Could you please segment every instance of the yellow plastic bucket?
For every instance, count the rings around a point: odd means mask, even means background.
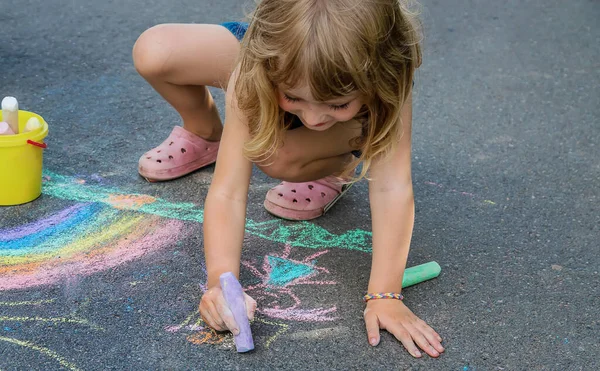
[[[19,134],[13,135],[0,135],[0,205],[4,206],[21,204],[29,202],[39,197],[41,193],[42,181],[43,149],[47,147],[43,141],[48,133],[48,126],[42,117],[32,112],[19,110]],[[23,132],[27,121],[33,117],[37,117],[42,125],[39,129],[28,132]],[[0,110],[0,121],[2,121],[2,115]]]

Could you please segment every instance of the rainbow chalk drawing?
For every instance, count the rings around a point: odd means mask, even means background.
[[[11,129],[14,134],[19,134],[19,129],[18,112],[19,108],[17,99],[13,97],[8,96],[3,98],[2,103],[1,101],[2,114],[4,121],[7,122]]]
[[[79,203],[28,224],[0,230],[0,290],[18,289],[42,285],[56,284],[75,275],[85,276],[111,268],[136,259],[174,244],[182,235],[186,235],[182,221],[172,220],[165,222],[155,216],[148,217],[129,211],[121,211],[110,208],[98,203]]]
[[[244,295],[242,287],[234,275],[230,272],[225,272],[220,277],[220,285],[226,302],[233,315],[239,329],[239,334],[235,335],[234,338],[236,348],[239,353],[247,352],[254,349],[254,345],[246,308]]]

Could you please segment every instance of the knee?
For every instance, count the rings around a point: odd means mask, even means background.
[[[165,75],[168,70],[167,62],[171,51],[170,46],[173,40],[170,41],[168,25],[158,25],[148,29],[142,33],[135,43],[133,48],[132,55],[135,68],[143,77],[160,77]]]
[[[273,178],[293,182],[298,181],[298,179],[302,178],[302,166],[298,162],[294,161],[291,157],[282,155],[279,150],[274,161],[272,158],[257,164],[257,167],[267,175]]]

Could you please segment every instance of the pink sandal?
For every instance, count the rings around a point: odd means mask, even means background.
[[[169,180],[183,176],[203,167],[215,163],[220,142],[213,142],[207,141],[201,138],[179,126],[175,126],[167,139],[157,147],[147,152],[140,157],[138,169],[140,175],[150,182]]]
[[[298,183],[284,182],[268,191],[264,204],[267,211],[274,215],[287,220],[311,220],[323,215],[348,191],[352,184],[340,184],[339,178],[332,176],[310,182]]]

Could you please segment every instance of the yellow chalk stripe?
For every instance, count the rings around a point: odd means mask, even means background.
[[[0,322],[28,322],[38,322],[55,323],[59,324],[64,323],[71,323],[83,325],[87,326],[95,330],[104,331],[104,329],[84,319],[76,319],[61,317],[51,317],[47,318],[43,317],[18,317],[0,316]]]
[[[485,200],[482,202],[494,205],[496,205],[496,203],[490,200]]]
[[[198,312],[193,312],[178,326],[183,327],[190,323],[194,317],[197,313]],[[195,323],[198,325],[199,325],[199,323]],[[200,322],[201,320],[197,321]]]
[[[93,247],[101,244],[105,244],[106,242],[119,237],[125,234],[137,224],[147,218],[147,216],[125,216],[109,224],[108,228],[103,228],[100,232],[93,233],[86,237],[78,239],[60,249],[38,254],[31,254],[26,256],[10,257],[0,257],[0,265],[14,265],[44,261],[48,260],[57,256],[61,256],[61,258],[67,258],[79,252],[89,250]],[[136,231],[142,232],[138,228]]]
[[[53,302],[57,299],[46,299],[48,300],[31,301],[11,302],[0,302],[0,306],[14,306],[31,305],[35,305],[48,304]]]
[[[266,324],[283,327],[267,340],[266,344],[266,348],[268,348],[273,341],[278,337],[284,333],[289,329],[289,325],[282,323],[269,322],[259,318],[255,318],[255,322],[256,321]]]
[[[34,350],[39,352],[57,361],[63,367],[73,371],[77,371],[81,370],[74,364],[68,361],[57,353],[49,349],[35,344],[28,341],[24,341],[12,338],[0,336],[0,341],[3,341],[11,343]]]

